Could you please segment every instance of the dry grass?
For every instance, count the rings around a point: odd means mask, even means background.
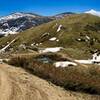
[[[8,63],[12,65],[19,66],[29,70],[34,74],[38,76],[54,83],[57,85],[64,87],[66,89],[72,90],[74,91],[78,91],[94,94],[100,94],[100,70],[99,66],[92,66],[92,65],[87,68],[82,67],[78,66],[76,67],[72,66],[64,68],[57,68],[55,67],[51,64],[45,64],[36,60],[36,57],[14,57],[16,58],[12,58]]]

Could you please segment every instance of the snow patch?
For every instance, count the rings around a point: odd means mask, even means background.
[[[49,36],[51,34],[49,33],[45,32],[47,33],[42,34],[41,38],[42,36],[42,38],[46,36]]]
[[[62,25],[58,25],[60,26],[58,27],[57,31],[58,33],[61,29]]]
[[[57,67],[64,67],[73,66],[77,66],[77,64],[73,62],[67,61],[62,61],[54,63],[54,66]],[[93,64],[93,61],[91,60],[74,60],[77,62],[81,64]]]
[[[4,23],[3,26],[9,27],[8,23]]]
[[[4,30],[0,29],[0,34],[6,36],[8,36],[10,34],[17,34],[19,32],[17,32],[19,28],[15,27],[11,27],[10,29],[6,29]]]
[[[54,41],[59,42],[59,38],[58,40],[57,37],[53,37],[48,40],[50,41]]]
[[[57,67],[62,67],[65,68],[63,67],[73,66],[77,66],[77,64],[72,62],[66,61],[62,61],[54,63],[54,66]]]
[[[42,43],[38,43],[41,45],[42,45]]]
[[[53,41],[54,41],[58,38],[55,37],[53,37],[48,40]]]
[[[43,50],[39,50],[39,53],[45,53],[52,52],[53,53],[58,52],[62,49],[64,48],[62,47],[56,47],[52,48],[46,48]]]
[[[32,43],[31,46],[35,46],[35,43]]]
[[[92,60],[74,60],[77,62],[81,64],[93,64]]]
[[[100,63],[100,54],[96,53],[95,52],[92,56],[92,58],[93,56],[92,61],[96,63],[96,62],[99,63]]]
[[[99,53],[95,53],[91,56],[93,56],[92,59],[84,60],[73,60],[76,62],[82,64],[96,64],[100,65],[100,54]],[[56,67],[64,67],[73,66],[77,66],[77,64],[73,62],[69,61],[58,61],[60,62],[55,62],[53,65]]]
[[[86,37],[89,41],[90,39],[90,37],[86,35]]]
[[[59,42],[59,39],[58,39],[55,41]]]
[[[92,59],[86,60],[74,60],[77,62],[83,64],[91,64],[100,63],[100,54],[96,53],[95,52],[92,56]]]
[[[79,38],[76,40],[81,41],[81,39]]]
[[[36,42],[36,46],[39,46],[38,42],[37,44]]]

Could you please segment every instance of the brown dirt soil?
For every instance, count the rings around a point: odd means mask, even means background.
[[[92,95],[82,93],[78,93],[70,91],[66,91],[63,89],[59,87],[52,84],[51,83],[37,77],[27,72],[23,69],[21,68],[17,68],[13,66],[11,66],[4,64],[0,64],[0,100],[100,100],[100,96]]]

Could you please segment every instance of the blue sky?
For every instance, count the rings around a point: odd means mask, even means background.
[[[100,0],[0,0],[0,16],[8,15],[8,14],[16,12],[29,12],[36,13],[41,15],[45,15],[49,16],[50,15],[54,15],[58,13],[70,11],[71,12],[82,12],[92,9],[96,10],[100,10]]]

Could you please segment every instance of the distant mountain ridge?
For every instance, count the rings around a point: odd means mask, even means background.
[[[10,34],[15,34],[19,32],[23,31],[32,27],[38,26],[38,25],[49,22],[50,21],[55,20],[57,18],[62,18],[68,15],[73,14],[72,12],[68,12],[55,15],[56,16],[52,16],[46,17],[48,16],[42,16],[37,14],[31,13],[18,12],[16,13],[11,14],[7,16],[5,16],[0,18],[0,35],[2,36],[6,35],[4,36],[8,36]]]
[[[1,17],[0,18],[0,36],[8,36],[10,34],[15,34],[23,31],[32,27],[34,27],[40,25],[44,23],[47,23],[56,19],[57,21],[57,19],[61,19],[67,16],[70,16],[74,14],[78,14],[77,13],[71,12],[66,12],[54,15],[55,16],[48,16],[50,17],[44,16],[42,16],[37,14],[31,13],[18,12],[11,14],[7,16]],[[84,13],[91,14],[97,16],[99,16],[100,18],[100,12],[98,11],[96,11],[92,9],[93,10],[87,11]]]
[[[27,13],[22,13],[24,12],[19,13],[21,12],[17,12],[15,13],[10,14],[12,15],[5,16],[0,18],[0,21],[7,20],[20,18],[21,17],[28,16],[35,17],[40,15],[35,15]]]
[[[2,35],[6,35],[7,36],[9,34],[17,34],[15,33],[20,32],[35,26],[38,26],[39,25],[50,21],[54,19],[51,18],[42,16],[36,14],[28,13],[13,13],[13,14],[3,17],[0,18],[0,34]]]

